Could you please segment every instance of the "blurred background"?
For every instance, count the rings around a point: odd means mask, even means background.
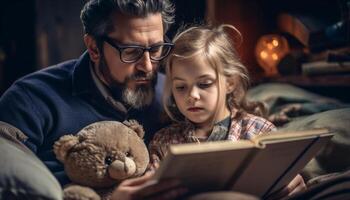
[[[350,87],[350,0],[255,0],[173,0],[176,7],[176,24],[172,26],[167,35],[171,39],[180,25],[190,23],[200,23],[209,22],[213,24],[227,23],[236,26],[243,35],[243,42],[236,45],[243,62],[248,68],[254,85],[267,82],[280,82],[293,84],[321,94],[325,93],[350,103],[349,91]],[[84,0],[1,0],[0,7],[0,95],[17,79],[29,73],[66,60],[77,58],[84,51],[82,26],[79,17],[81,9],[85,2]],[[233,41],[236,41],[237,35],[232,34]]]

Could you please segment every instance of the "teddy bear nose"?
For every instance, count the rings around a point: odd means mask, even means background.
[[[110,164],[108,168],[108,172],[111,178],[116,179],[124,179],[129,177],[135,174],[136,170],[136,166],[135,162],[131,159],[127,157],[126,157],[124,162],[120,160],[116,160],[112,163]]]

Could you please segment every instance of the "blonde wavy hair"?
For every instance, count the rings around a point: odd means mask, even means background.
[[[184,30],[184,31],[177,33],[173,40],[175,46],[168,58],[167,57],[165,70],[166,74],[166,78],[163,96],[163,106],[165,111],[172,120],[179,121],[183,120],[184,116],[179,111],[176,106],[172,91],[172,87],[171,70],[175,59],[201,59],[215,70],[218,78],[217,84],[219,93],[219,99],[217,103],[217,107],[221,105],[227,105],[230,110],[234,108],[238,110],[239,115],[235,115],[238,117],[245,112],[261,115],[265,112],[262,103],[252,102],[248,102],[245,97],[248,88],[250,84],[247,68],[242,64],[231,39],[226,31],[230,30],[237,34],[242,42],[242,37],[239,31],[234,26],[227,24],[223,24],[216,27],[200,25],[201,26],[193,26]],[[226,78],[226,81],[231,81],[234,85],[234,90],[230,93],[225,95],[221,95],[223,86],[222,85],[224,77]],[[214,121],[218,113],[215,113]]]

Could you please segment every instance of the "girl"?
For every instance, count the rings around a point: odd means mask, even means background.
[[[151,158],[151,168],[157,168],[161,159],[166,155],[167,149],[170,144],[197,142],[197,143],[210,141],[227,140],[237,141],[243,139],[249,139],[255,135],[269,132],[275,129],[275,125],[256,114],[262,114],[262,106],[257,103],[249,103],[245,100],[245,96],[249,83],[247,69],[240,61],[236,52],[230,41],[229,35],[223,29],[231,29],[239,33],[237,29],[230,25],[222,25],[215,28],[203,27],[192,27],[176,35],[174,39],[175,46],[172,53],[167,60],[166,67],[166,82],[163,99],[163,105],[166,112],[175,123],[157,132],[154,137],[149,146]],[[301,177],[296,177],[297,181],[293,180],[291,187],[286,189],[299,190],[306,187]]]
[[[213,29],[206,27],[192,27],[177,35],[174,39],[175,48],[169,57],[166,64],[166,77],[163,101],[163,105],[168,116],[176,122],[170,126],[159,131],[150,144],[150,152],[152,156],[152,163],[156,165],[162,159],[166,152],[167,148],[170,144],[224,140],[230,140],[234,141],[242,139],[250,139],[252,136],[271,131],[276,128],[271,122],[250,113],[258,114],[262,114],[262,106],[256,103],[252,104],[247,102],[244,97],[249,84],[247,69],[240,61],[235,50],[231,44],[230,39],[224,29],[228,28],[238,32],[233,26],[227,25],[222,25]]]

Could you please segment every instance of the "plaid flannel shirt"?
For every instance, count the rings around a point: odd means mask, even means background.
[[[189,122],[178,122],[180,123],[175,123],[158,131],[155,135],[149,145],[150,159],[150,169],[154,169],[159,163],[162,158],[166,155],[169,145],[174,144],[189,143],[194,142],[198,142],[198,140],[194,139],[195,128],[193,124]],[[235,141],[245,139],[251,139],[253,136],[274,131],[276,128],[272,123],[265,119],[248,113],[243,114],[239,119],[236,119],[237,110],[233,110],[231,113],[231,122],[229,128],[227,140]]]

